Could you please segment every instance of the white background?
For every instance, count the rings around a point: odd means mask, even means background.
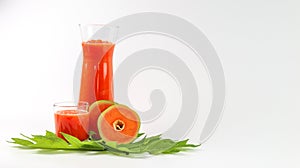
[[[297,0],[247,0],[242,1],[236,0],[223,1],[219,0],[202,1],[194,0],[170,0],[166,1],[158,0],[125,0],[63,1],[32,1],[0,0],[0,74],[1,78],[0,91],[1,106],[0,129],[0,167],[82,167],[87,166],[108,167],[159,167],[164,166],[181,167],[185,166],[200,167],[300,167],[299,161],[300,157],[300,121],[300,81],[299,77],[300,67],[300,14],[299,10],[300,4]],[[106,23],[123,16],[146,11],[171,13],[191,22],[204,32],[215,48],[223,64],[226,77],[227,91],[226,108],[221,122],[215,134],[198,150],[188,153],[139,159],[133,159],[111,156],[79,154],[60,154],[54,155],[40,154],[34,151],[16,149],[6,142],[11,137],[16,137],[21,132],[27,134],[43,133],[45,129],[53,130],[52,102],[73,99],[73,75],[76,60],[81,49],[78,23]]]

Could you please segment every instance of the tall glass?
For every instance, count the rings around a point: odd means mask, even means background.
[[[115,45],[114,43],[117,35],[118,27],[116,27],[98,24],[94,24],[82,25],[81,23],[80,27],[82,39],[83,59],[79,101],[84,101],[89,103],[90,105],[99,100],[108,100],[113,101],[114,97],[113,84],[113,65],[112,61],[113,57],[113,53]],[[96,109],[90,113],[89,118],[89,131],[92,131],[96,133],[95,138],[99,138],[97,122],[98,118],[101,113],[101,109]]]
[[[113,66],[112,61],[115,44],[114,43],[117,35],[118,27],[109,26],[100,24],[85,24],[87,25],[80,24],[81,35],[82,39],[83,59],[82,71],[81,80],[79,101],[85,101],[91,104],[98,100],[108,100],[113,101],[114,96],[113,89]]]

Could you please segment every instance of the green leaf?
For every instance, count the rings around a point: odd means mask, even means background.
[[[119,147],[118,149],[122,151],[130,153],[131,151],[131,150],[125,147]]]
[[[186,150],[190,148],[197,147],[201,145],[187,144],[188,140],[179,141],[175,141],[168,139],[161,139],[161,135],[154,136],[150,137],[145,136],[140,140],[136,142],[132,142],[127,144],[123,144],[119,145],[115,142],[106,142],[102,140],[95,140],[91,139],[89,140],[81,141],[77,138],[71,135],[64,133],[60,133],[65,137],[66,141],[61,138],[57,137],[55,133],[48,131],[47,130],[45,135],[33,135],[30,137],[20,134],[25,138],[12,138],[12,143],[28,148],[37,149],[42,149],[65,150],[78,150],[93,151],[109,153],[117,155],[142,154],[147,152],[154,155],[161,154],[170,154],[175,153]],[[144,134],[139,134],[140,137]]]
[[[105,142],[106,145],[113,148],[117,148],[117,143],[113,141],[108,141],[110,142]]]
[[[151,154],[158,154],[163,152],[169,149],[175,145],[177,143],[169,139],[162,139],[164,140],[157,141],[153,143],[152,143],[145,149]]]
[[[46,131],[46,135],[44,136],[51,138],[57,138],[56,134],[47,130]]]
[[[184,140],[176,142],[175,148],[176,147],[181,147],[186,146],[186,145],[188,141],[188,139]]]
[[[30,146],[37,148],[54,149],[58,149],[71,148],[67,142],[60,138],[56,136],[53,136],[53,133],[49,133],[48,130],[45,136],[41,135],[32,135],[33,138],[30,138],[31,140],[35,142],[36,143]]]
[[[138,133],[137,137],[136,138],[136,139],[144,135],[146,133]]]
[[[33,144],[33,142],[31,142],[31,141],[18,138],[10,138],[14,141],[10,143],[13,143],[18,144],[22,146],[29,146]]]
[[[112,141],[108,142],[100,141],[98,143],[104,146],[105,149],[115,154],[124,154],[128,155],[129,154],[128,150],[129,152],[129,149],[124,147],[118,147],[117,143]],[[126,150],[121,150],[124,149]]]
[[[163,151],[162,153],[166,154],[170,154],[177,153],[181,151],[185,150],[189,148],[192,148],[200,146],[201,145],[187,144],[188,140],[188,139],[185,140],[176,142],[176,144],[172,147],[167,150]]]
[[[137,142],[133,142],[128,144],[122,144],[117,147],[125,147],[129,149],[131,153],[143,153],[148,152],[147,150],[147,146],[150,144],[160,140],[160,136],[162,135],[159,135],[150,137],[147,138],[146,136],[141,140]]]
[[[187,144],[183,147],[193,147],[193,148],[201,146],[201,144],[196,145],[194,144]]]
[[[153,136],[145,139],[146,140],[142,143],[144,144],[153,143],[151,142],[157,141],[161,139],[161,135],[155,135],[157,136]]]
[[[82,141],[81,143],[81,147],[79,147],[83,150],[88,150],[97,151],[101,151],[105,150],[105,147],[99,143],[98,143],[94,141]]]
[[[62,132],[61,133],[64,137],[70,144],[71,146],[79,148],[82,146],[82,142],[77,138],[73,136],[66,134]]]

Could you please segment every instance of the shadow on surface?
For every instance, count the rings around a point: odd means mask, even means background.
[[[97,151],[79,150],[66,150],[48,149],[35,149],[22,146],[12,146],[12,148],[20,149],[24,150],[31,151],[35,154],[45,154],[45,155],[49,154],[53,155],[68,154],[73,154],[90,155],[106,155],[122,157],[126,158],[139,159],[149,158],[153,156],[146,154],[128,154],[130,155],[115,153],[115,154],[111,152],[105,151]]]

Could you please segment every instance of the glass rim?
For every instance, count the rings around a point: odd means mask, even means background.
[[[58,102],[53,104],[53,107],[77,107],[81,105],[85,106],[89,106],[89,103],[85,101],[73,102],[75,101],[61,101],[63,102]]]

